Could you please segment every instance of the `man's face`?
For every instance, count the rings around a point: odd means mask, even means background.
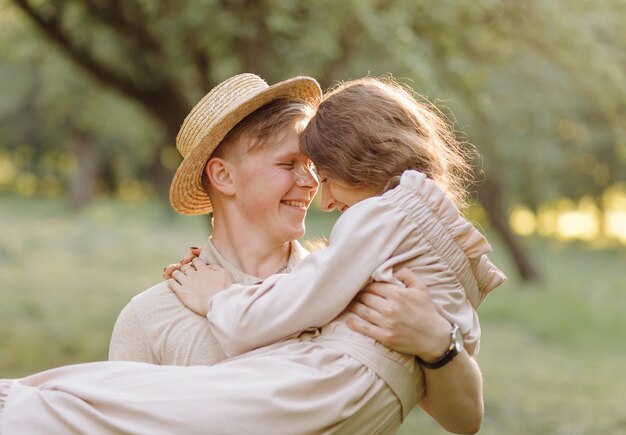
[[[257,231],[263,232],[271,242],[282,243],[298,239],[304,235],[305,229],[304,221],[307,210],[320,184],[312,171],[310,159],[300,151],[298,134],[294,126],[290,126],[280,132],[259,148],[244,153],[235,169],[236,197],[238,208],[243,215],[246,222]]]

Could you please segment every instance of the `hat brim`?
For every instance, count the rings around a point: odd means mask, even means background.
[[[202,184],[202,176],[207,163],[210,157],[227,133],[248,115],[270,102],[280,98],[294,98],[309,101],[321,98],[321,90],[318,83],[311,77],[296,77],[275,84],[259,92],[243,102],[227,113],[220,119],[205,133],[201,140],[182,161],[177,170],[172,181],[169,195],[170,203],[176,212],[186,215],[197,215],[209,213],[213,210],[211,201]]]

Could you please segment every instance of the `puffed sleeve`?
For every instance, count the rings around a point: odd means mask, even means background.
[[[338,219],[331,233],[328,247],[311,253],[289,274],[271,276],[262,283],[254,286],[235,285],[213,297],[211,310],[207,313],[214,333],[227,355],[232,356],[278,341],[313,327],[320,327],[331,321],[343,311],[354,297],[369,281],[372,273],[382,262],[391,257],[394,251],[411,230],[404,214],[400,213],[382,197],[366,199],[353,206]]]

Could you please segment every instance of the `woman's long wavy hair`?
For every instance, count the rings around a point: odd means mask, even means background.
[[[423,173],[436,182],[460,208],[465,205],[467,193],[466,187],[472,178],[470,159],[476,155],[473,148],[457,139],[453,130],[443,114],[429,101],[415,95],[413,91],[390,78],[367,78],[341,83],[326,94],[319,105],[315,114],[301,135],[301,150],[310,157],[318,170],[323,171],[334,181],[350,186],[367,188],[382,193],[397,186],[403,171],[413,169]]]

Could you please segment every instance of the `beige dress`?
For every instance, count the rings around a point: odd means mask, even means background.
[[[247,287],[235,286],[215,298],[210,316],[214,333],[228,355],[242,355],[210,367],[157,366],[130,362],[93,363],[59,368],[14,381],[0,381],[0,402],[5,402],[0,415],[0,433],[229,433],[238,434],[395,433],[402,419],[424,394],[423,375],[413,357],[396,353],[346,328],[341,312],[351,299],[369,280],[392,280],[392,270],[406,265],[427,282],[434,301],[447,318],[461,325],[469,353],[476,352],[479,336],[477,319],[474,309],[488,293],[505,279],[485,256],[491,247],[475,228],[465,221],[437,186],[421,174],[407,170],[399,187],[378,198],[367,199],[353,206],[338,221],[331,235],[329,248],[308,255],[290,275],[271,277],[259,286]],[[276,343],[247,352],[251,348],[283,339]],[[329,323],[318,332],[312,328]]]

